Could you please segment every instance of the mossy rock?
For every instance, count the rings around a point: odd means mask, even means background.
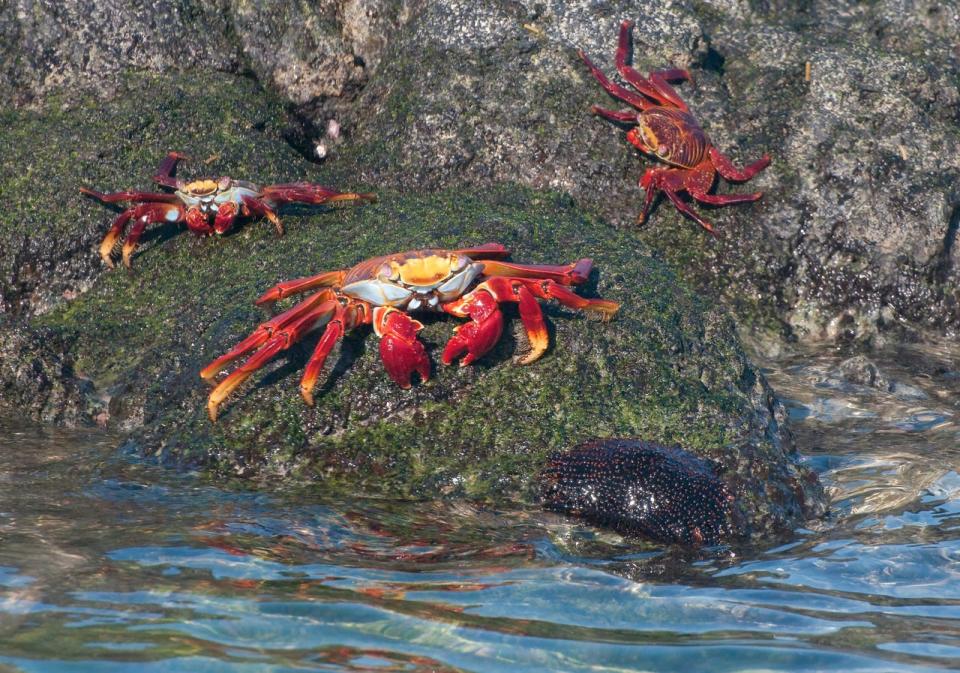
[[[781,411],[759,371],[744,356],[727,313],[699,297],[625,232],[583,212],[566,195],[505,184],[491,188],[415,194],[381,190],[378,204],[336,209],[292,208],[283,213],[288,235],[278,239],[269,224],[250,221],[224,237],[198,239],[174,227],[158,226],[133,258],[133,271],[103,272],[93,249],[114,215],[107,208],[80,199],[73,190],[82,183],[102,189],[144,187],[162,154],[174,148],[211,161],[185,167],[184,175],[222,174],[265,182],[305,179],[351,189],[374,190],[376,186],[351,183],[343,165],[320,170],[298,157],[282,139],[286,119],[282,108],[243,79],[211,76],[185,85],[161,78],[132,79],[130,89],[156,107],[145,113],[134,101],[121,100],[97,117],[89,108],[10,114],[33,126],[30,134],[15,131],[24,159],[35,150],[37,172],[58,176],[44,146],[66,126],[81,154],[59,162],[68,167],[52,191],[7,179],[4,189],[25,202],[20,213],[47,220],[30,263],[40,269],[63,236],[76,243],[62,258],[69,269],[87,265],[89,290],[50,305],[30,323],[69,344],[73,375],[92,381],[106,401],[114,424],[136,428],[130,441],[139,451],[171,464],[202,467],[220,475],[268,476],[317,481],[326,489],[409,497],[462,496],[485,500],[533,500],[539,472],[552,452],[595,437],[627,436],[680,446],[719,463],[724,482],[735,495],[743,532],[758,535],[793,527],[822,509],[822,494],[814,476],[797,465]],[[537,363],[519,367],[510,360],[526,347],[514,308],[503,341],[478,363],[465,368],[434,365],[431,379],[403,392],[386,377],[370,328],[357,329],[332,356],[311,409],[300,399],[297,382],[316,336],[279,357],[228,400],[216,425],[206,418],[207,387],[197,373],[264,320],[252,300],[277,281],[350,266],[367,257],[423,247],[461,247],[492,241],[506,244],[519,262],[561,263],[592,256],[596,271],[581,292],[622,302],[616,320],[605,324],[556,306],[546,306],[552,346]],[[422,338],[435,362],[457,320],[427,316]],[[252,125],[243,134],[222,125],[223,109]],[[25,233],[7,218],[0,231],[13,238]]]

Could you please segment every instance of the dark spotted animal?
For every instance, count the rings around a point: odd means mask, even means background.
[[[663,543],[714,544],[732,535],[730,506],[733,498],[709,462],[679,448],[668,448],[644,441],[618,439],[587,442],[565,452],[555,452],[541,475],[541,497],[544,508],[583,518],[590,523],[611,528],[627,535],[640,535]]]

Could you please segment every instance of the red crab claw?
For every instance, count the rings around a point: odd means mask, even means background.
[[[457,357],[466,352],[466,356],[460,362],[461,367],[468,365],[491,350],[501,337],[503,328],[503,317],[497,301],[492,294],[485,290],[478,290],[470,299],[464,312],[473,320],[456,328],[454,335],[448,342],[443,352],[441,360],[446,365],[452,364]]]
[[[411,377],[414,372],[418,373],[423,381],[429,380],[430,370],[430,362],[423,345],[417,338],[417,332],[423,328],[422,323],[395,309],[378,307],[374,314],[374,327],[377,334],[381,336],[380,353],[386,370],[391,379],[403,389],[411,388]]]
[[[235,203],[231,202],[227,202],[220,205],[216,215],[213,228],[216,233],[221,235],[226,233],[232,228],[239,213],[239,209]]]

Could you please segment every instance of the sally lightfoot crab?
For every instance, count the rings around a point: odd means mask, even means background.
[[[129,269],[131,256],[146,228],[152,223],[171,222],[185,222],[188,228],[198,235],[223,234],[230,230],[239,217],[261,216],[267,218],[276,228],[279,235],[283,235],[283,226],[275,211],[281,206],[293,202],[317,205],[346,201],[376,200],[373,194],[343,193],[318,185],[305,182],[271,185],[263,187],[253,183],[225,177],[187,181],[172,177],[177,163],[188,157],[171,151],[162,162],[152,181],[175,191],[171,192],[150,192],[128,191],[104,194],[87,188],[79,189],[82,193],[106,203],[131,202],[135,204],[122,212],[100,244],[99,251],[104,262],[112,268],[114,253],[127,226],[132,221],[132,226],[123,243],[121,260]]]
[[[714,233],[714,228],[679,197],[678,192],[685,191],[695,200],[705,204],[720,206],[755,201],[762,197],[762,192],[743,194],[710,194],[717,173],[729,181],[743,182],[749,180],[771,163],[767,155],[743,169],[738,168],[711,143],[683,101],[668,82],[691,80],[689,73],[681,68],[650,72],[647,79],[626,63],[631,47],[632,22],[626,20],[621,24],[615,60],[618,74],[637,91],[614,83],[594,65],[582,50],[577,52],[603,88],[612,96],[632,106],[637,110],[612,111],[598,106],[592,106],[593,113],[615,122],[634,125],[627,133],[627,140],[642,152],[669,164],[670,168],[648,168],[639,181],[646,193],[644,206],[638,220],[641,224],[645,221],[657,193],[662,191],[679,210],[697,222],[709,232]]]
[[[502,335],[503,319],[499,304],[517,303],[530,348],[517,362],[528,365],[542,356],[548,345],[548,331],[537,299],[554,299],[564,306],[592,312],[607,320],[620,308],[618,302],[580,297],[568,287],[586,282],[593,264],[586,258],[567,265],[528,265],[503,261],[510,252],[501,244],[491,243],[477,247],[454,250],[424,249],[371,258],[352,267],[277,284],[255,302],[267,306],[287,297],[319,289],[306,299],[257,327],[245,340],[201,370],[201,377],[209,381],[239,358],[250,357],[219,383],[209,395],[208,414],[215,421],[219,407],[229,394],[278,353],[288,348],[314,330],[325,328],[303,373],[300,389],[306,404],[313,405],[313,390],[324,363],[336,342],[350,329],[370,323],[380,340],[380,354],[389,377],[402,388],[410,388],[413,372],[426,382],[430,375],[430,361],[417,333],[424,325],[408,315],[413,312],[442,312],[471,320],[455,329],[440,358],[447,366],[463,355],[461,366],[469,364],[492,349]]]

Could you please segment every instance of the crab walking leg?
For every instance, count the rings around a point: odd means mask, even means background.
[[[313,312],[317,307],[333,300],[335,296],[331,290],[324,290],[309,297],[295,306],[265,322],[260,324],[252,333],[232,349],[209,364],[199,374],[205,380],[210,381],[232,362],[255,350],[267,341],[276,333],[292,324],[304,316]]]
[[[116,203],[125,201],[179,203],[179,199],[174,194],[162,193],[133,191],[129,191],[109,193],[104,193],[94,190],[86,188],[80,188],[79,191],[83,194],[96,199],[104,203]]]
[[[429,380],[430,370],[430,362],[423,345],[417,338],[417,333],[423,328],[423,324],[404,313],[392,307],[376,307],[373,311],[373,325],[375,333],[381,337],[380,346],[381,359],[390,378],[403,389],[410,389],[412,373],[417,372],[423,381]]]
[[[170,188],[178,188],[179,184],[178,180],[172,176],[177,164],[181,160],[189,160],[189,156],[176,152],[169,152],[158,168],[157,172],[152,179],[154,182]]]
[[[308,406],[314,406],[313,392],[318,377],[327,357],[334,346],[346,333],[360,324],[370,323],[371,313],[369,305],[360,301],[351,301],[345,305],[335,302],[336,306],[323,334],[318,342],[312,355],[306,366],[300,385],[301,395]]]
[[[737,168],[727,157],[714,147],[711,147],[709,151],[710,156],[718,172],[726,179],[730,181],[741,182],[749,180],[770,164],[770,159],[768,155],[764,155],[761,159],[749,165],[742,169]]]
[[[270,289],[256,300],[254,304],[268,307],[280,300],[290,296],[303,293],[317,288],[341,286],[348,270],[338,270],[320,273],[316,275],[279,283]]]
[[[278,236],[282,236],[285,232],[281,221],[275,211],[268,205],[261,200],[245,195],[242,199],[244,206],[252,213],[266,218],[275,226]]]
[[[615,111],[607,109],[594,104],[591,108],[592,113],[618,123],[630,123],[635,124],[638,122],[637,113],[631,110]]]
[[[687,189],[690,196],[700,202],[711,205],[716,205],[720,206],[724,205],[745,203],[759,200],[762,196],[762,192],[735,194],[710,194],[694,189]]]
[[[604,73],[592,62],[583,50],[578,50],[579,55],[594,77],[600,84],[610,95],[623,101],[641,110],[645,110],[655,105],[642,96],[631,91],[610,81]]]
[[[701,217],[673,191],[669,189],[661,189],[677,209],[695,221],[711,234],[718,236],[712,224]]]
[[[524,279],[521,281],[534,296],[544,299],[550,299],[555,300],[563,306],[574,309],[596,313],[605,321],[611,319],[615,313],[619,310],[620,304],[612,300],[588,298],[582,297],[569,289],[551,280],[528,280]]]
[[[501,259],[510,255],[510,251],[506,247],[499,243],[487,243],[475,247],[458,249],[454,251],[455,253],[468,256],[475,261],[494,259]]]
[[[302,339],[305,334],[325,323],[341,306],[336,300],[327,300],[305,312],[270,335],[262,347],[215,387],[208,398],[208,414],[211,420],[215,422],[220,404],[239,386],[277,354]]]
[[[184,216],[184,212],[181,206],[173,204],[147,203],[132,209],[131,217],[135,222],[124,242],[122,250],[122,257],[123,263],[127,268],[131,268],[131,257],[139,242],[141,236],[149,224],[157,222],[180,222]],[[103,251],[108,242],[106,237],[101,244],[101,256],[103,256]],[[114,233],[112,228],[107,237]]]
[[[687,106],[666,81],[665,76],[675,79],[690,79],[689,74],[682,70],[673,70],[650,74],[651,80],[657,75],[657,81],[649,81],[626,62],[631,49],[631,31],[634,25],[632,21],[626,20],[621,23],[615,61],[618,72],[622,77],[639,91],[660,104],[676,107],[687,112]]]
[[[373,202],[377,199],[376,195],[369,193],[340,192],[326,187],[305,182],[298,182],[265,186],[263,189],[261,198],[272,208],[276,208],[285,204],[294,202],[318,205],[334,202],[359,200]]]
[[[484,275],[496,277],[508,277],[544,279],[548,278],[564,285],[575,285],[584,283],[588,278],[592,268],[592,259],[586,258],[567,265],[532,265],[520,264],[498,261],[481,261]]]
[[[650,209],[660,188],[651,185],[656,169],[647,169],[641,178],[639,184],[645,191],[645,199],[643,208],[636,222],[640,225],[644,224],[648,218]]]
[[[118,215],[110,229],[101,242],[99,249],[99,254],[106,265],[110,268],[114,268],[112,257],[125,228],[135,209],[131,208]]]

